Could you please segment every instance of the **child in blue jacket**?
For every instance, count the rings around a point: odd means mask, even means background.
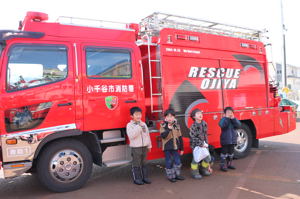
[[[221,157],[220,166],[220,170],[225,172],[229,169],[235,169],[235,168],[232,163],[234,155],[234,147],[237,143],[237,134],[236,129],[240,128],[241,126],[241,122],[237,119],[234,116],[234,111],[232,107],[226,107],[224,110],[224,114],[225,116],[220,120],[219,125],[221,128],[221,135],[220,139],[222,148],[221,151]]]

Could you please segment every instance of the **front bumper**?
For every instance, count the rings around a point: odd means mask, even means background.
[[[24,136],[9,137],[5,136],[1,136],[0,138],[2,151],[0,155],[1,157],[2,155],[2,163],[3,177],[6,178],[10,178],[19,176],[29,170],[32,166],[33,158],[37,147],[40,142],[32,141],[31,141],[24,139]],[[11,145],[10,145],[5,142],[9,139],[13,139],[12,138],[17,140],[17,144]],[[30,136],[31,138],[35,136]]]
[[[0,154],[0,159],[2,157],[2,165],[4,174],[4,178],[10,178],[19,176],[24,173],[28,171],[32,166],[37,148],[46,137],[56,132],[67,130],[76,129],[76,124],[66,124],[68,125],[63,125],[34,130],[25,131],[21,132],[6,134],[0,136],[0,149],[3,151]],[[7,144],[8,139],[17,139],[17,144]]]
[[[22,175],[24,173],[29,170],[32,166],[32,162],[17,162],[19,163],[14,163],[4,164],[3,167],[3,173],[5,178],[10,178]]]

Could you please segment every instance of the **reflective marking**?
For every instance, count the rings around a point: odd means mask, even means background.
[[[56,126],[40,129],[28,131],[25,131],[17,133],[5,135],[2,135],[2,137],[10,138],[18,136],[22,136],[30,134],[36,134],[55,131],[60,131],[67,130],[76,129],[76,124],[74,123],[70,124],[68,124],[57,126]]]
[[[269,114],[269,113],[268,109],[265,113],[265,114]]]

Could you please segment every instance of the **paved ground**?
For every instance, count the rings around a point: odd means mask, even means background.
[[[15,198],[46,199],[66,199],[70,198],[75,199],[90,198],[117,199],[160,198],[169,199],[167,198],[178,199],[184,198],[193,199],[205,198],[212,199],[275,199],[279,198],[292,199],[300,199],[300,123],[297,123],[297,129],[291,133],[261,140],[259,149],[254,149],[247,158],[236,160],[235,163],[237,170],[225,173],[218,171],[218,165],[214,165],[215,171],[213,175],[198,181],[190,178],[189,167],[189,157],[185,157],[183,172],[187,179],[184,181],[171,184],[165,179],[162,166],[164,161],[159,160],[150,164],[153,184],[140,186],[133,185],[130,180],[129,171],[129,167],[107,168],[103,169],[95,167],[94,172],[92,177],[85,187],[77,191],[59,194],[49,192],[41,186],[34,175],[26,175],[13,179],[8,180],[0,179],[0,199]]]

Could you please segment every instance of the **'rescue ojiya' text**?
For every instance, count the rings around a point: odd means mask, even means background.
[[[205,78],[201,81],[200,88],[203,89],[221,89],[221,87],[224,89],[236,89],[237,87],[238,81],[240,77],[240,73],[241,69],[225,68],[202,67],[199,67],[191,66],[188,76],[190,78]]]

